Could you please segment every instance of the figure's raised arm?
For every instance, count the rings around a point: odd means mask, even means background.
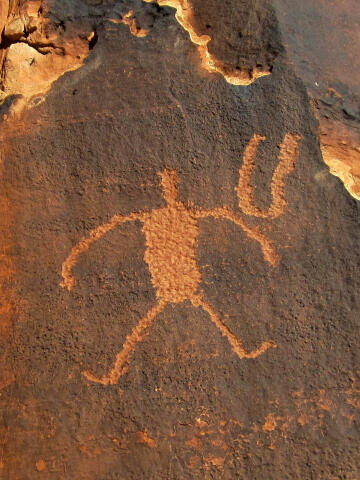
[[[267,210],[260,209],[256,204],[254,193],[254,186],[251,181],[255,168],[255,158],[260,141],[264,141],[266,137],[255,134],[254,135],[245,149],[242,166],[239,171],[239,180],[238,185],[235,189],[237,193],[240,208],[245,214],[261,218],[269,218],[273,219],[278,217],[284,213],[287,203],[285,197],[285,179],[294,170],[298,155],[301,135],[287,133],[283,141],[280,146],[279,161],[272,178],[271,187],[272,202]]]
[[[239,216],[238,216],[226,207],[217,208],[202,210],[196,210],[195,214],[197,218],[202,218],[211,217],[219,219],[226,219],[241,227],[246,234],[251,238],[257,241],[260,245],[262,249],[265,260],[269,262],[273,267],[278,263],[279,257],[271,241],[264,235],[260,231],[259,227],[254,227],[247,225],[245,221]]]
[[[74,246],[73,246],[69,255],[62,265],[62,273],[63,281],[59,284],[70,291],[75,284],[75,280],[72,274],[72,269],[76,264],[80,254],[89,249],[90,246],[108,232],[115,228],[119,224],[131,221],[140,220],[140,221],[144,219],[147,213],[133,213],[126,216],[118,214],[114,215],[109,221],[91,230],[89,236],[83,238]]]

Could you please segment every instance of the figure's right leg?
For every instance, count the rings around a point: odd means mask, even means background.
[[[114,367],[109,373],[108,376],[104,376],[99,379],[89,372],[85,371],[81,372],[88,380],[105,385],[117,383],[119,379],[127,370],[124,364],[128,362],[134,350],[137,343],[143,340],[146,335],[144,331],[150,327],[155,318],[166,306],[167,302],[161,301],[151,309],[144,318],[140,320],[138,324],[134,328],[129,336],[126,337],[126,340],[121,351],[117,355]]]
[[[220,331],[222,335],[226,337],[231,346],[233,350],[238,356],[240,359],[244,358],[253,359],[257,357],[262,354],[270,348],[276,348],[276,344],[270,341],[266,341],[261,344],[258,348],[252,351],[247,352],[243,346],[241,341],[232,333],[228,326],[223,323],[218,314],[199,294],[190,299],[192,303],[195,307],[201,306],[209,315],[212,321]]]

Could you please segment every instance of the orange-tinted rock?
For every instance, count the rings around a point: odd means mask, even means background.
[[[355,198],[360,201],[360,130],[351,127],[340,121],[320,117],[319,121],[320,127],[320,142],[323,159],[330,169],[330,172],[340,178],[351,195]]]
[[[54,81],[67,72],[77,69],[82,65],[89,52],[89,45],[95,33],[88,27],[81,30],[70,28],[66,29],[51,23],[48,16],[47,4],[41,0],[33,1],[29,0],[21,3],[17,9],[13,8],[12,14],[5,23],[2,41],[2,46],[5,52],[2,59],[2,71],[1,86],[3,103],[8,102],[6,115],[15,113],[20,114],[25,107],[31,108],[41,102],[50,89]]]
[[[39,8],[38,2],[12,3],[8,22],[23,17],[27,37],[6,44],[8,84],[29,96],[20,115],[9,115],[16,104],[9,95],[1,106],[0,235],[0,412],[0,469],[6,480],[71,479],[205,479],[355,479],[360,468],[359,445],[360,395],[358,205],[323,163],[314,106],[321,108],[323,140],[333,158],[340,155],[338,145],[356,146],[356,110],[338,85],[326,85],[321,101],[309,101],[310,87],[280,36],[286,24],[270,2],[241,0],[190,2],[193,13],[176,20],[174,8],[133,0],[47,0],[49,10],[39,16],[20,14],[21,8]],[[73,53],[81,44],[87,56],[80,67],[63,75],[65,63],[57,63],[57,47]],[[200,42],[190,40],[193,34],[212,38],[203,47],[227,71],[204,68]],[[25,58],[35,48],[44,66],[31,76],[31,67],[10,58]],[[250,85],[233,85],[226,76],[235,70],[246,74]],[[45,89],[46,71],[53,82],[37,104],[30,98],[35,89]],[[341,110],[347,117],[345,130],[338,129]],[[268,76],[251,76],[255,68],[265,68]],[[289,0],[286,8],[305,8]],[[28,79],[17,85],[16,76]]]

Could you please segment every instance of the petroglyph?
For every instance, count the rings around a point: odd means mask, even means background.
[[[195,308],[202,308],[209,316],[211,320],[228,342],[239,358],[254,359],[276,345],[270,341],[266,341],[253,351],[247,352],[241,342],[224,322],[213,308],[205,299],[200,287],[202,276],[196,257],[197,241],[200,232],[199,220],[208,217],[228,220],[241,227],[247,236],[260,244],[265,260],[274,267],[280,258],[271,242],[257,227],[248,226],[244,220],[226,207],[210,209],[202,209],[192,206],[188,206],[177,200],[177,185],[179,181],[176,171],[165,169],[160,175],[162,188],[166,206],[146,212],[134,213],[126,216],[114,215],[110,221],[92,230],[89,237],[83,239],[73,247],[70,254],[63,264],[62,269],[63,280],[60,285],[70,291],[76,285],[71,271],[77,262],[79,255],[86,251],[97,240],[121,223],[138,220],[142,222],[146,241],[144,259],[149,268],[152,283],[156,291],[157,303],[138,323],[127,337],[113,367],[108,374],[99,379],[89,372],[82,372],[88,380],[106,385],[117,383],[119,379],[127,370],[129,361],[137,343],[143,340],[156,316],[161,313],[168,304],[179,304],[188,299]],[[283,213],[286,203],[282,193],[284,177],[294,168],[300,136],[287,134],[282,145],[279,164],[273,176],[273,204],[269,207],[269,212]],[[249,163],[249,150],[254,156],[257,143],[261,137],[254,135],[244,156],[244,170],[240,169],[240,176],[254,168]],[[252,204],[252,190],[241,189],[242,179],[236,190],[238,194],[240,207]],[[244,195],[246,200],[240,200]],[[249,180],[245,180],[245,186]]]
[[[249,143],[245,150],[242,167],[239,171],[239,182],[236,189],[239,201],[239,206],[245,214],[262,218],[276,218],[284,212],[286,205],[284,190],[285,178],[295,169],[295,163],[298,153],[300,136],[296,135],[286,134],[284,140],[280,147],[279,162],[273,176],[271,185],[272,203],[267,211],[261,209],[256,206],[254,196],[254,187],[251,182],[251,180],[255,167],[255,158],[260,140],[264,141],[265,137],[255,134]]]
[[[72,250],[66,261],[63,263],[62,270],[62,275],[64,280],[60,285],[67,288],[70,291],[75,284],[75,281],[71,274],[72,268],[77,262],[78,256],[89,248],[91,244],[100,239],[103,235],[117,226],[118,224],[139,219],[141,219],[143,215],[135,213],[127,216],[114,215],[110,221],[103,225],[91,231],[89,237],[80,241]]]

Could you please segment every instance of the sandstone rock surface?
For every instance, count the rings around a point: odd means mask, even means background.
[[[325,68],[326,58],[320,55],[313,87],[314,58],[305,41],[313,30],[300,29],[318,12],[318,35],[324,39],[322,2],[267,1],[163,0],[148,3],[138,0],[52,0],[11,2],[0,14],[2,25],[2,81],[0,183],[0,405],[0,472],[6,480],[250,479],[357,480],[360,472],[359,269],[359,208],[356,183],[357,80],[344,84],[343,69]],[[333,1],[333,25],[341,30],[347,10],[356,17],[356,3]],[[331,167],[344,181],[347,161],[351,195],[323,162],[330,158]]]

